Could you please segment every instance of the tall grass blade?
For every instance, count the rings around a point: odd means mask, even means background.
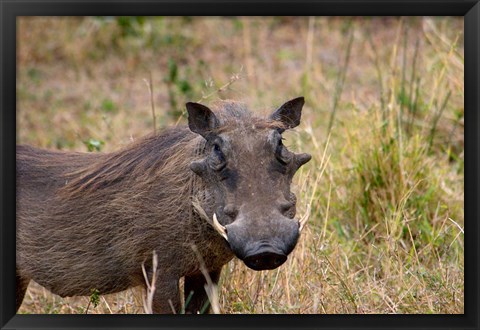
[[[336,113],[339,100],[342,93],[347,71],[348,69],[350,58],[351,50],[354,38],[354,30],[352,22],[349,22],[348,33],[349,37],[347,46],[345,54],[344,63],[338,76],[337,77],[333,101],[333,104],[331,112],[327,131],[327,135],[329,135],[331,131],[335,117],[335,113]]]

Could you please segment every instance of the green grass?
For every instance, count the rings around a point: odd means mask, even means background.
[[[186,122],[184,103],[188,101],[210,102],[226,98],[244,101],[260,114],[267,114],[288,99],[304,94],[306,102],[300,127],[294,132],[285,133],[286,143],[293,150],[309,152],[314,158],[295,176],[294,189],[299,197],[298,214],[302,215],[310,205],[311,216],[296,248],[284,266],[272,271],[253,272],[236,259],[226,265],[220,281],[218,305],[223,313],[464,313],[463,172],[464,166],[463,137],[464,107],[463,20],[459,18],[254,18],[158,18],[20,18],[17,81],[17,141],[45,148],[95,152],[115,150],[150,132],[173,124]],[[114,295],[101,296],[96,307],[89,303],[89,297],[59,298],[33,282],[19,313],[86,313],[112,313],[143,313],[142,292],[134,289]],[[156,117],[152,118],[152,102]]]

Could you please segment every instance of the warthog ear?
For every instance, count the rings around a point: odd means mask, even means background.
[[[188,124],[191,131],[201,135],[207,139],[211,132],[219,126],[219,122],[217,118],[213,112],[207,107],[201,104],[192,102],[186,103],[186,107],[188,114]]]
[[[273,113],[270,117],[270,119],[275,120],[281,121],[286,127],[286,129],[294,128],[300,124],[301,114],[302,108],[305,102],[303,97],[299,97],[289,101],[285,103]],[[283,132],[283,130],[280,131]]]

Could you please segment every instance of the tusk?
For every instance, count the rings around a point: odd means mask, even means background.
[[[310,209],[311,209],[310,205],[307,205],[307,209],[305,213],[302,217],[298,222],[299,222],[299,231],[300,233],[303,229],[310,215]]]
[[[222,237],[224,237],[228,242],[227,231],[226,233],[226,228],[223,226],[218,222],[216,214],[214,212],[213,217],[213,226]]]

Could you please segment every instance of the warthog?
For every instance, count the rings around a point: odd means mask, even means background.
[[[181,311],[179,280],[184,276],[184,293],[189,302],[184,308],[186,313],[197,313],[209,303],[205,289],[206,277],[201,272],[205,269],[213,283],[217,283],[223,266],[235,255],[253,270],[273,269],[283,264],[296,244],[305,219],[294,219],[296,212],[296,197],[290,190],[292,178],[299,167],[311,159],[311,155],[291,153],[282,143],[282,132],[299,125],[304,99],[300,97],[285,103],[268,118],[260,118],[253,115],[242,104],[230,101],[219,102],[213,111],[199,103],[187,103],[188,127],[174,127],[144,138],[119,151],[110,153],[81,153],[42,150],[28,146],[17,146],[16,162],[17,188],[16,302],[17,310],[21,304],[29,281],[33,280],[62,297],[89,295],[94,288],[102,294],[115,293],[134,286],[145,285],[142,267],[144,263],[150,281],[153,274],[151,257],[153,249],[158,253],[157,286],[152,303],[153,313],[169,313]]]

